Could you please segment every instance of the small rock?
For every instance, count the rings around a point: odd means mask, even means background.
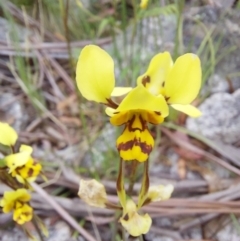
[[[191,118],[188,118],[187,123],[187,128],[192,131],[202,134],[204,136],[213,140],[218,140],[228,144],[232,144],[236,142],[240,141],[240,137],[239,133],[240,127],[240,88],[232,94],[224,93],[216,93],[204,101],[199,107],[203,114],[201,117],[195,119]]]
[[[214,75],[210,77],[207,84],[205,89],[208,90],[210,90],[211,93],[224,92],[229,92],[229,85],[226,79],[222,78],[223,77],[217,74],[214,74]]]

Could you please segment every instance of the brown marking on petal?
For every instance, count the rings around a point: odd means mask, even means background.
[[[118,104],[116,104],[113,100],[109,98],[108,100],[106,97],[106,99],[108,103],[106,105],[114,109],[117,109],[118,108]]]
[[[151,82],[150,81],[150,79],[151,81],[150,76],[146,75],[148,76],[144,76],[142,79],[142,83],[144,86],[145,88],[146,86],[146,84]]]
[[[147,144],[146,142],[140,142],[139,145],[141,149],[142,152],[149,155],[152,151],[152,146]]]
[[[17,205],[17,204],[21,204],[20,205],[18,208],[20,208],[24,205],[23,202],[19,201],[18,201],[14,203],[14,208],[12,208],[16,210],[17,209]]]
[[[141,142],[140,139],[135,138],[132,140],[128,141],[125,143],[120,143],[117,148],[119,152],[120,151],[127,151],[133,149],[134,146],[139,146],[142,152],[142,153],[147,154],[149,155],[151,152],[153,147],[145,142]]]
[[[170,98],[171,97],[165,97],[165,99],[167,102]]]
[[[127,213],[123,218],[123,220],[128,221],[129,219],[129,214]]]
[[[28,172],[28,176],[31,177],[32,176],[34,172],[33,168],[29,168]]]
[[[131,140],[124,143],[120,143],[117,147],[119,152],[120,151],[122,150],[123,151],[131,150],[133,148],[135,139],[133,140]]]
[[[163,88],[165,85],[165,81],[163,81],[162,86]]]
[[[147,127],[147,122],[143,119],[141,115],[139,117],[142,127],[143,128],[133,128],[132,126],[135,120],[136,116],[134,114],[132,118],[133,119],[130,119],[127,125],[129,130],[129,131],[133,132],[137,130],[141,131],[140,132],[144,131]]]
[[[141,115],[140,114],[139,118],[142,125],[142,131],[144,131],[147,127],[147,122],[143,119]]]
[[[32,213],[30,212],[22,212],[22,215],[25,215],[26,217],[32,215]]]
[[[160,115],[161,115],[161,112],[159,111],[154,111],[155,114]]]

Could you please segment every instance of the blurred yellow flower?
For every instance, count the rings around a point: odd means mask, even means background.
[[[137,81],[138,85],[144,85],[148,91],[154,95],[163,95],[168,104],[172,106],[175,109],[183,112],[193,117],[197,117],[201,115],[201,112],[196,108],[190,104],[197,96],[199,92],[201,85],[201,64],[199,59],[196,55],[189,53],[183,55],[178,58],[174,64],[171,57],[169,52],[165,52],[156,55],[153,57],[147,70],[144,74],[138,77]]]
[[[151,94],[142,84],[133,89],[129,87],[115,87],[114,68],[114,64],[112,58],[103,50],[97,46],[89,45],[84,48],[81,53],[77,64],[76,77],[78,87],[83,96],[87,99],[103,103],[110,107],[106,108],[106,113],[111,117],[110,122],[116,126],[125,124],[125,128],[122,134],[117,141],[117,147],[122,158],[127,161],[133,160],[137,160],[141,162],[146,161],[154,145],[154,141],[148,129],[147,123],[157,124],[161,123],[168,114],[168,107],[164,97],[160,95],[156,96]],[[126,95],[119,105],[112,100],[110,96],[122,96]]]
[[[146,9],[148,5],[149,0],[141,0],[140,5],[141,10],[142,9]]]
[[[32,207],[28,204],[31,198],[30,194],[28,193],[26,189],[18,189],[15,191],[8,191],[4,192],[4,195],[0,202],[0,206],[4,207],[3,208],[3,212],[6,213],[13,211],[13,220],[17,222],[19,224],[24,224],[24,223],[29,221],[32,219],[33,211]]]
[[[14,177],[21,183],[30,182],[34,181],[41,171],[42,167],[39,163],[35,163],[34,159],[31,157],[32,151],[32,147],[25,145],[21,145],[19,152],[20,153],[11,154],[5,157],[5,161],[7,166],[9,169],[9,173]]]
[[[8,146],[14,146],[18,137],[18,136],[16,132],[9,124],[0,122],[0,144],[2,144]]]
[[[147,199],[148,199],[152,202],[167,200],[170,198],[174,189],[174,186],[170,184],[163,186],[165,185],[150,186],[148,192]]]
[[[139,236],[148,232],[150,228],[152,223],[152,219],[151,218],[148,214],[142,215],[140,215],[138,214],[136,204],[130,199],[128,200],[127,200],[125,212],[123,215],[119,220],[122,225],[127,231],[129,234],[135,237]]]
[[[90,180],[85,180],[81,179],[80,181],[79,190],[78,194],[81,199],[89,205],[92,206],[104,208],[107,201],[107,196],[106,191],[104,185],[94,179]]]

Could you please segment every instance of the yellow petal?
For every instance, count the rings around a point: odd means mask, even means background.
[[[15,221],[19,224],[21,225],[25,223],[30,221],[31,220],[33,215],[33,211],[32,207],[27,204],[24,204],[23,206],[19,208],[14,210],[13,219]]]
[[[169,104],[190,104],[197,96],[201,86],[201,65],[198,56],[188,53],[178,58],[175,63],[166,80],[164,90],[165,90],[164,94]]]
[[[113,89],[113,93],[112,91],[111,96],[115,97],[122,96],[126,94],[132,90],[132,87],[116,87]]]
[[[148,5],[149,0],[141,0],[140,5],[141,10],[142,9],[146,9]]]
[[[122,218],[120,218],[120,221],[122,225],[127,231],[129,234],[135,237],[139,236],[148,232],[151,226],[152,222],[152,221],[151,217],[147,214],[143,215],[143,216],[138,214],[136,210],[136,206],[134,202],[130,199],[127,201],[126,208],[126,212]]]
[[[14,146],[18,137],[17,133],[16,132],[9,124],[0,122],[0,143],[7,146]]]
[[[111,116],[109,117],[113,116],[116,111],[117,110],[110,107],[108,107],[105,109],[105,113],[109,116]]]
[[[136,160],[140,162],[143,162],[147,160],[153,148],[154,144],[154,140],[147,127],[143,129],[138,128],[137,122],[134,126],[137,128],[133,128],[128,125],[127,124],[122,134],[117,140],[117,148],[122,159],[126,161]]]
[[[121,111],[123,112],[119,112],[115,114],[114,113],[110,120],[111,124],[117,126],[119,126],[125,124],[129,119],[131,115],[131,111]],[[116,110],[115,111],[116,113]]]
[[[41,171],[42,167],[39,163],[35,163],[33,158],[31,157],[29,157],[28,161],[22,166],[17,168],[17,170],[15,170],[12,172],[12,176],[15,177],[16,175],[17,180],[21,183],[26,183],[26,179],[28,182],[32,182],[35,181],[37,177]]]
[[[86,99],[94,101],[103,103],[107,103],[107,99],[109,99],[115,85],[114,70],[114,64],[113,60],[108,53],[99,47],[94,45],[89,45],[84,47],[79,57],[77,65],[76,74],[76,79],[78,88],[81,93]]]
[[[15,190],[17,191],[5,191],[4,194],[3,199],[2,199],[0,204],[3,208],[3,212],[6,213],[10,212],[14,207],[16,202],[17,201],[24,202],[28,202],[31,198],[30,194],[28,193],[26,189],[22,188],[20,189]]]
[[[148,195],[147,198],[151,200],[153,202],[157,201],[166,200],[170,198],[172,193],[174,189],[173,185],[169,184],[165,186],[164,185],[152,186],[149,187]]]
[[[171,69],[173,64],[170,53],[169,52],[166,52],[155,55],[150,62],[147,72],[142,75],[138,77],[137,81],[138,85],[143,84],[153,95],[157,95],[161,93],[161,88],[162,90],[165,81],[169,72]]]
[[[90,180],[85,180],[81,179],[80,182],[79,186],[79,190],[78,194],[81,199],[89,205],[91,206],[100,207],[104,208],[107,201],[107,196],[106,191],[104,185],[94,179]]]
[[[19,153],[12,154],[5,157],[5,162],[9,169],[9,173],[13,172],[15,169],[24,165],[27,163],[31,156],[32,151],[32,147],[25,145],[21,145]]]
[[[19,150],[21,151],[19,152],[25,152],[30,154],[31,156],[33,149],[31,146],[25,145],[21,145]]]
[[[143,85],[139,85],[131,91],[123,100],[119,106],[116,110],[116,112],[119,112],[133,110],[142,110],[160,112],[158,113],[162,115],[161,116],[165,117],[168,115],[169,111],[168,106],[163,96],[159,95],[160,96],[155,96],[150,93]]]
[[[192,117],[196,118],[202,115],[202,113],[199,109],[192,105],[186,105],[174,104],[170,106],[174,107],[173,108],[186,114]]]

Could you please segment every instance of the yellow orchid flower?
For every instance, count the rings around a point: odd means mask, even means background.
[[[20,148],[19,153],[9,154],[11,155],[6,156],[4,160],[5,160],[6,164],[9,169],[9,173],[14,177],[21,183],[31,182],[34,181],[41,171],[42,167],[39,163],[35,163],[34,159],[31,157],[32,151],[32,147],[25,145],[21,145]]]
[[[18,137],[18,136],[16,132],[9,124],[0,122],[0,144],[2,144],[8,146],[14,146]]]
[[[152,223],[152,219],[151,218],[148,214],[142,215],[140,215],[138,214],[136,204],[130,199],[128,199],[126,205],[125,212],[121,218],[119,220],[122,225],[127,231],[129,234],[135,237],[139,236],[148,232],[150,228]]]
[[[190,104],[197,96],[201,86],[201,66],[199,58],[196,55],[189,53],[183,55],[178,58],[174,64],[169,52],[165,52],[156,55],[153,57],[147,70],[144,74],[138,77],[137,81],[138,85],[144,85],[149,92],[154,95],[158,95],[160,94],[164,96],[168,104],[172,106],[175,110],[181,111],[193,117],[197,117],[201,115],[201,112],[196,108]]]
[[[19,224],[23,224],[31,220],[33,215],[33,210],[31,206],[27,203],[30,201],[31,197],[27,190],[22,188],[23,189],[18,189],[15,191],[8,191],[4,192],[4,195],[0,202],[0,206],[4,207],[3,208],[3,212],[6,213],[13,211],[13,220],[17,222]]]
[[[114,72],[114,64],[112,58],[103,50],[97,46],[89,45],[84,48],[81,53],[77,64],[76,75],[76,79],[79,90],[86,99],[103,103],[107,105],[106,113],[111,117],[110,122],[116,126],[125,124],[125,128],[122,134],[117,141],[117,146],[121,156],[125,161],[136,160],[140,162],[146,161],[154,145],[154,141],[148,129],[147,123],[157,124],[161,123],[168,114],[168,107],[164,97],[160,95],[156,96],[151,94],[142,84],[133,89],[129,87],[114,87],[115,83]],[[119,105],[111,99],[111,96],[122,96],[126,95]]]

